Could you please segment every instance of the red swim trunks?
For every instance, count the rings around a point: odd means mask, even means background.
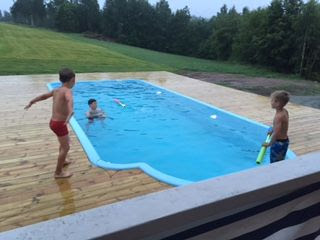
[[[65,125],[65,121],[59,121],[51,120],[49,125],[51,130],[59,137],[64,137],[62,136],[68,135],[68,129],[66,123]]]

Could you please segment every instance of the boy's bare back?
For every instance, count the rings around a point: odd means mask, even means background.
[[[52,116],[52,120],[57,121],[66,121],[70,113],[73,112],[73,99],[71,90],[68,88],[63,86],[59,88],[54,90],[53,90],[52,94],[53,94]]]

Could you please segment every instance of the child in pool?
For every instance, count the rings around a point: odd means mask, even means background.
[[[87,113],[86,114],[86,115],[89,120],[93,120],[95,118],[105,118],[106,116],[104,112],[99,108],[98,108],[96,99],[89,99],[88,101],[89,109]]]

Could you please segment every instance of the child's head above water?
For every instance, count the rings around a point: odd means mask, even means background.
[[[96,99],[92,99],[94,98],[88,100],[88,104],[90,109],[89,110],[86,114],[89,119],[92,120],[94,118],[105,118],[106,116],[104,112],[99,108],[97,107],[97,103]]]
[[[271,94],[271,100],[273,109],[274,108],[276,108],[275,105],[279,106],[281,108],[283,107],[289,102],[290,98],[290,94],[288,92],[281,90],[277,90],[279,91],[276,91]]]
[[[88,102],[89,107],[94,110],[97,108],[97,103],[96,99],[89,99]]]

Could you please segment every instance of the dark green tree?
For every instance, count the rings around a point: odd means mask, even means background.
[[[205,44],[207,39],[209,38],[212,33],[212,25],[210,21],[203,18],[193,17],[192,17],[189,23],[188,30],[188,42],[187,42],[189,47],[190,48],[186,49],[185,55],[193,56],[198,57],[203,57],[206,55],[203,55],[202,49]]]
[[[118,39],[122,39],[126,37],[125,32],[126,32],[127,20],[127,1],[125,0],[106,0],[103,11],[103,34],[111,38]]]
[[[42,26],[46,15],[44,1],[42,0],[16,0],[11,8],[11,13],[14,20],[15,21],[21,23],[28,24],[32,26]]]
[[[32,14],[34,22],[34,25],[39,26],[43,26],[44,20],[46,16],[46,11],[45,7],[44,0],[33,0],[32,3]]]
[[[54,2],[55,1],[49,1],[46,5],[46,16],[45,25],[50,28],[54,28],[55,26],[55,21],[57,10],[57,8]]]
[[[78,5],[78,12],[77,12],[79,24],[79,31],[82,32],[88,31],[93,32],[99,32],[100,30],[101,19],[99,7],[97,0],[79,0]]]
[[[168,47],[168,51],[173,53],[184,54],[188,51],[189,48],[188,43],[189,41],[188,28],[191,18],[190,13],[188,7],[184,8],[176,11],[176,12],[171,19],[170,24],[168,30],[168,38],[167,38],[169,46]]]
[[[58,11],[61,6],[66,2],[68,1],[66,0],[50,0],[46,5],[46,26],[52,28],[56,28],[57,16]]]
[[[303,2],[300,0],[284,0],[283,4],[284,12],[284,17],[283,21],[284,25],[284,30],[283,28],[285,39],[284,44],[282,45],[280,53],[280,58],[282,58],[283,65],[281,71],[286,72],[296,72],[298,61],[299,63],[299,47],[300,43],[299,38],[300,34],[298,32],[298,25],[299,19],[302,13]]]
[[[214,59],[224,60],[228,60],[232,55],[232,46],[235,39],[238,33],[240,21],[240,14],[238,14],[234,7],[228,11],[228,10],[225,4],[218,14],[213,23],[213,30],[211,35],[207,41],[206,46],[208,53],[208,57]]]
[[[32,12],[31,8],[32,4],[31,5],[31,0],[17,0],[13,5],[10,10],[13,18],[15,22],[32,25]]]
[[[147,0],[128,0],[127,5],[128,16],[127,17],[127,24],[125,28],[125,35],[127,35],[127,41],[124,39],[122,39],[122,42],[126,42],[131,45],[149,48],[153,49],[155,46],[154,36],[157,34],[155,31],[154,27],[156,23],[155,18],[155,11],[153,7],[149,4]]]
[[[239,30],[238,34],[235,38],[232,49],[233,49],[233,58],[242,62],[248,62],[252,64],[260,64],[265,61],[264,53],[261,52],[261,49],[263,49],[264,40],[267,32],[267,9],[257,9],[257,10],[243,14],[239,26]]]
[[[78,19],[79,19],[77,14],[78,12],[77,5],[72,3],[68,1],[65,1],[58,7],[55,20],[55,24],[56,28],[60,31],[69,32],[80,32],[79,22]]]
[[[3,13],[3,17],[2,20],[6,22],[9,22],[13,20],[12,17],[12,16],[8,11],[4,11]]]
[[[155,34],[154,39],[155,43],[153,49],[167,52],[169,47],[168,42],[169,35],[168,30],[170,26],[170,23],[172,20],[173,15],[168,3],[166,0],[161,0],[156,4],[155,9],[155,25],[154,23]]]
[[[320,30],[319,26],[320,22],[320,4],[314,0],[310,0],[303,8],[301,17],[299,23],[298,29],[301,34],[300,41],[301,42],[299,50],[300,55],[299,68],[299,73],[307,78],[314,79],[320,81]]]

